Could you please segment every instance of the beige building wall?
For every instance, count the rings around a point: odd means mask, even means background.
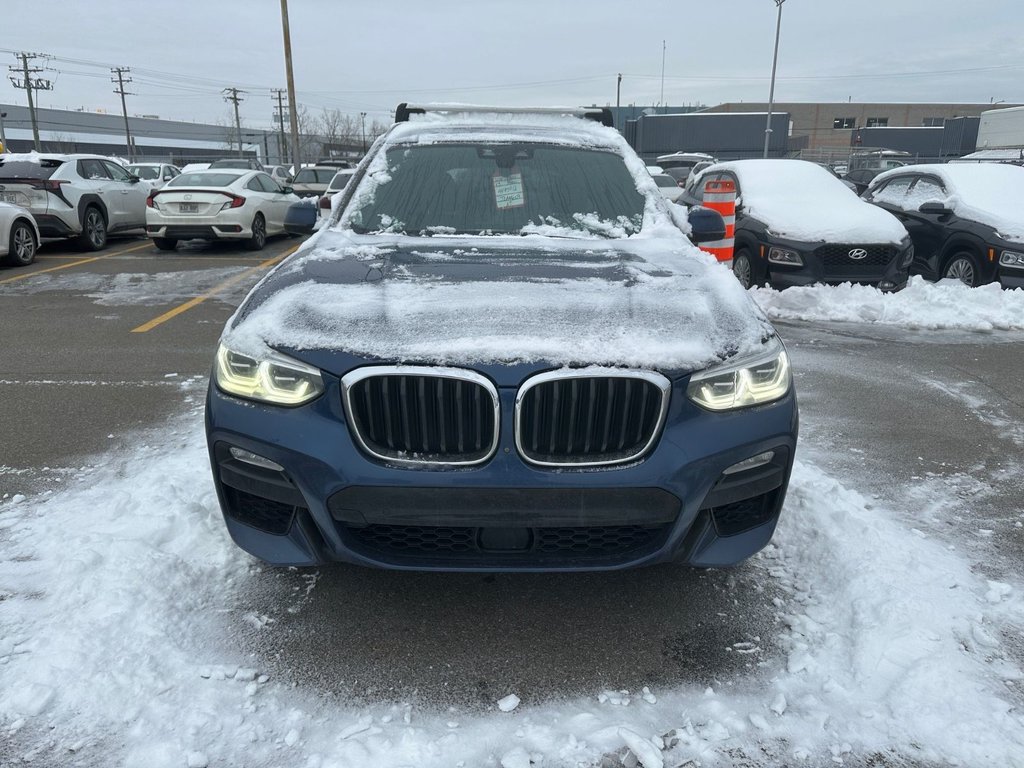
[[[982,112],[996,107],[992,104],[867,103],[836,102],[832,103],[810,103],[778,102],[773,105],[773,112],[788,112],[791,116],[793,137],[808,136],[808,149],[841,149],[851,147],[851,135],[855,129],[881,125],[892,127],[919,127],[931,125],[941,126],[944,119],[959,117],[979,116]],[[767,112],[768,103],[741,102],[721,104],[701,111],[712,112]],[[1000,104],[998,108],[1017,106],[1012,104]]]

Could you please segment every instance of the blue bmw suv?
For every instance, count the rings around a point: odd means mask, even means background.
[[[214,479],[228,531],[239,546],[269,564],[300,565],[344,562],[395,569],[485,571],[609,570],[672,561],[707,567],[739,564],[770,542],[785,496],[797,440],[798,414],[789,361],[782,341],[727,268],[697,249],[684,209],[666,204],[639,158],[608,123],[607,112],[401,107],[394,126],[377,141],[338,200],[328,225],[255,287],[222,333],[207,400],[207,434]]]

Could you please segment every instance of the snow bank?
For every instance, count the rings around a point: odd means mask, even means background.
[[[1024,289],[1004,290],[997,283],[971,288],[956,280],[943,280],[937,283],[929,282],[918,276],[913,276],[904,290],[896,293],[884,293],[873,287],[848,284],[832,286],[822,285],[790,288],[780,292],[769,288],[752,288],[750,294],[772,320],[837,321],[899,326],[907,328],[937,330],[955,329],[981,332],[997,330],[1024,330]]]
[[[864,765],[881,754],[895,763],[1024,766],[1024,721],[1006,693],[1024,674],[1004,653],[1001,637],[1024,619],[1020,585],[973,574],[970,562],[805,463],[797,465],[776,543],[749,565],[776,597],[778,637],[766,646],[785,649],[781,657],[760,658],[751,675],[714,688],[700,678],[667,690],[605,693],[553,702],[531,701],[529,690],[514,710],[455,715],[386,699],[363,707],[267,676],[258,658],[241,652],[236,636],[254,626],[273,632],[272,617],[252,615],[243,596],[253,565],[227,538],[210,481],[199,410],[136,440],[131,454],[105,456],[66,490],[0,504],[0,700],[0,764],[32,759],[39,765],[144,765],[148,768],[180,768],[185,765],[438,767],[457,765],[593,765],[610,753],[644,765],[825,765],[848,760]]]
[[[770,159],[766,160],[745,160],[716,164],[712,169],[728,170],[736,174],[739,184],[739,194],[745,213],[765,223],[774,235],[801,241],[858,244],[898,243],[908,235],[905,228],[892,214],[860,199],[838,179],[816,164],[798,160]]]

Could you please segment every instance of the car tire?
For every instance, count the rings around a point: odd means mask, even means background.
[[[168,238],[153,238],[153,242],[157,249],[164,251],[171,251],[175,250],[178,242],[178,239]]]
[[[981,280],[981,269],[979,260],[974,254],[968,251],[957,251],[946,262],[942,272],[942,278],[958,279],[969,287],[975,287],[979,285]]]
[[[256,251],[262,250],[266,243],[266,225],[265,220],[262,214],[257,213],[252,224],[252,235],[249,240],[245,241],[245,246],[247,250]]]
[[[82,223],[83,227],[82,232],[77,238],[77,242],[84,250],[99,251],[106,247],[107,241],[107,223],[102,211],[94,205],[89,205],[83,215]]]
[[[26,222],[22,220],[14,223],[10,232],[8,253],[6,259],[6,263],[11,266],[26,266],[34,262],[38,246],[38,241],[32,227]]]
[[[734,253],[732,268],[735,276],[742,286],[746,289],[753,287],[759,287],[764,284],[764,279],[758,274],[755,263],[751,257],[749,250],[742,248]]]

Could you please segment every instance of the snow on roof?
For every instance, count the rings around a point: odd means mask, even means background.
[[[950,160],[951,163],[992,161],[993,162],[1024,162],[1024,148],[1008,148],[1006,149],[990,149],[980,150],[963,156],[959,158]]]
[[[959,216],[975,220],[993,227],[1005,238],[1015,241],[1024,242],[1024,211],[1021,206],[1024,199],[1024,168],[1015,165],[996,163],[959,163],[955,164],[924,164],[888,171],[876,177],[872,183],[872,187],[889,178],[911,171],[915,173],[928,173],[937,177],[941,180],[949,196],[946,202]]]
[[[784,159],[755,159],[718,163],[704,170],[704,176],[722,170],[734,172],[739,182],[739,196],[745,212],[767,224],[772,234],[805,242],[859,243],[898,243],[908,235],[902,224],[891,214],[858,198],[850,189],[828,171],[813,162]]]

